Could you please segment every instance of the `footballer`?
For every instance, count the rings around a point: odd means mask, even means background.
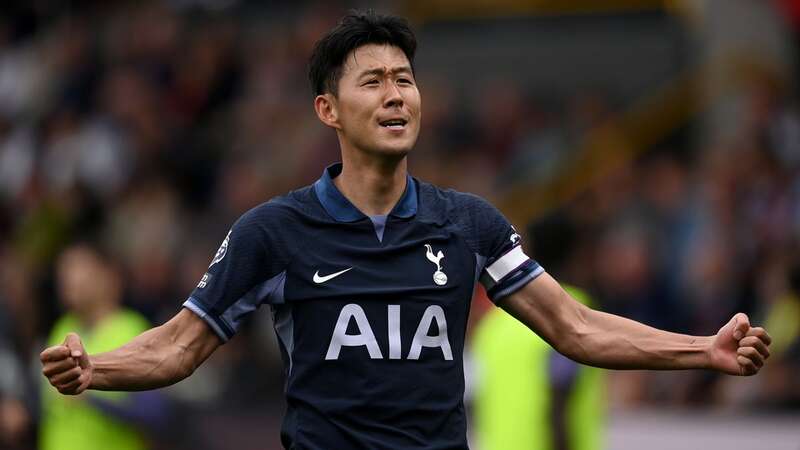
[[[249,315],[263,305],[269,305],[285,366],[287,407],[280,439],[286,449],[467,449],[462,355],[469,307],[475,285],[482,282],[490,298],[567,357],[584,364],[611,369],[712,369],[732,375],[754,375],[769,356],[770,336],[739,312],[713,336],[691,336],[661,331],[621,317],[593,310],[572,299],[541,266],[523,252],[519,235],[499,211],[480,197],[437,187],[407,174],[407,159],[420,133],[422,105],[413,63],[417,42],[405,19],[368,12],[352,12],[322,38],[313,49],[309,70],[317,118],[337,133],[342,162],[329,166],[316,183],[270,200],[243,214],[233,225],[200,282],[171,321],[143,333],[116,350],[88,356],[77,334],[68,333],[63,344],[45,349],[41,355],[44,375],[60,393],[73,396],[87,390],[148,390],[170,385],[188,377],[215,349],[233,337]]]

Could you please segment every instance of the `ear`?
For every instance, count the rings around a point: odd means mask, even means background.
[[[330,127],[336,129],[341,129],[338,119],[338,106],[335,97],[329,93],[317,96],[314,101],[314,107],[317,115],[321,122]]]

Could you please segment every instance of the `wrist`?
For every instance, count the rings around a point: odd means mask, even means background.
[[[695,343],[700,350],[700,359],[698,362],[699,369],[714,369],[713,354],[713,348],[714,336],[697,336]]]
[[[86,389],[99,390],[104,390],[100,382],[100,377],[98,375],[97,357],[93,355],[89,355],[89,364],[87,370],[89,377],[89,383]]]

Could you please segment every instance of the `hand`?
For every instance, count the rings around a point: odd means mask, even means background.
[[[771,342],[771,338],[763,328],[757,327],[751,327],[747,315],[738,312],[714,337],[709,352],[711,368],[733,375],[748,376],[756,374],[770,355],[768,347]]]
[[[40,358],[43,365],[42,373],[59,392],[66,395],[78,395],[88,388],[92,380],[93,367],[78,335],[74,333],[68,333],[63,344],[47,348],[41,353]]]

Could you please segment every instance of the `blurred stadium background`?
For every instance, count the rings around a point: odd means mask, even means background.
[[[0,17],[0,448],[35,449],[43,379],[37,357],[56,318],[64,312],[56,271],[59,254],[75,240],[99,241],[124,273],[124,302],[157,325],[173,315],[199,280],[231,223],[243,212],[273,196],[314,181],[325,166],[339,159],[335,136],[314,117],[305,70],[311,46],[348,8],[368,6],[409,17],[421,42],[416,67],[424,102],[423,132],[410,161],[413,175],[440,185],[476,193],[493,201],[522,231],[546,222],[569,234],[571,244],[561,273],[564,279],[591,292],[601,308],[670,330],[712,335],[736,310],[749,313],[752,321],[767,325],[774,339],[773,356],[759,377],[740,379],[698,371],[674,373],[609,372],[607,449],[722,448],[800,449],[800,106],[799,99],[800,0],[633,0],[555,1],[417,0],[364,3],[336,1],[297,2],[241,0],[99,1],[34,0],[2,5]],[[277,449],[281,413],[282,370],[267,311],[261,311],[242,334],[218,351],[193,377],[165,391],[172,403],[169,433],[151,433],[153,449]],[[487,307],[479,291],[473,308],[474,323]],[[543,243],[527,239],[534,257]]]

